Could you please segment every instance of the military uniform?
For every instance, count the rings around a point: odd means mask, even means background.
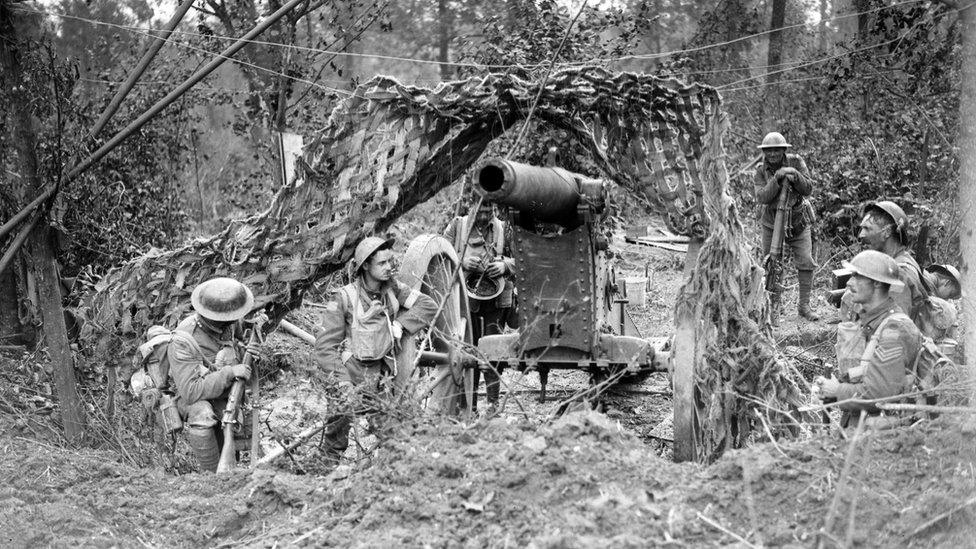
[[[922,276],[922,271],[909,249],[902,245],[892,256],[898,265],[899,271],[899,277],[906,286],[902,291],[893,291],[892,296],[897,304],[912,320],[917,322],[922,308],[929,294],[927,282]]]
[[[922,344],[921,332],[893,300],[889,298],[878,306],[862,312],[859,319],[866,346],[859,365],[840,376],[840,383],[835,396],[839,402],[850,399],[871,400],[898,395],[905,390],[906,376],[912,371],[915,358]],[[881,411],[873,404],[847,402],[838,405],[844,412],[841,423],[845,427],[852,423],[856,411],[865,410],[871,415],[878,415]]]
[[[504,222],[494,216],[481,228],[472,227],[473,219],[469,215],[455,218],[446,231],[445,236],[459,252],[464,249],[463,259],[473,257],[480,261],[484,258],[491,260],[500,257],[505,266],[503,275],[504,279],[504,288],[498,296],[490,300],[469,299],[469,308],[471,315],[472,342],[475,346],[483,335],[501,334],[505,326],[517,327],[518,323],[513,306],[515,262],[507,253]],[[498,371],[488,369],[483,372],[485,379],[488,404],[497,404],[500,393],[500,380]],[[473,382],[476,395],[482,371],[475,368]],[[477,396],[471,408],[477,410]]]
[[[814,220],[813,208],[808,199],[812,192],[813,183],[804,160],[798,155],[785,153],[782,166],[774,167],[765,162],[754,173],[755,194],[757,203],[761,205],[762,251],[764,256],[768,254],[772,244],[777,206],[781,187],[775,174],[780,167],[794,168],[798,173],[794,180],[784,179],[782,184],[791,184],[792,191],[787,208],[788,219],[785,225],[784,246],[792,251],[798,272],[800,313],[806,316],[809,312],[809,300],[813,282],[813,272],[816,267],[812,254],[812,224]]]
[[[193,314],[181,321],[176,330],[177,334],[170,341],[168,353],[169,373],[178,398],[177,403],[180,414],[185,419],[188,441],[197,454],[202,470],[214,471],[223,434],[217,427],[227,403],[228,394],[235,379],[233,366],[243,361],[245,349],[241,343],[242,331],[240,322],[231,323],[226,329],[219,333],[199,321],[197,314]],[[206,439],[199,444],[198,439]]]
[[[394,280],[374,292],[365,287],[360,276],[355,281],[335,292],[326,305],[326,311],[322,318],[322,329],[317,336],[312,354],[313,361],[328,379],[344,387],[363,386],[368,395],[375,395],[384,376],[394,375],[397,368],[394,345],[391,338],[387,349],[376,348],[373,344],[383,335],[379,332],[373,335],[357,330],[355,326],[365,326],[369,330],[369,323],[361,321],[365,315],[382,321],[373,325],[378,330],[388,330],[391,323],[396,320],[403,328],[404,335],[413,334],[430,324],[438,307],[433,299]],[[325,434],[326,457],[336,463],[348,446],[348,435],[352,417],[348,414],[338,414],[329,418]],[[376,351],[376,355],[357,356],[357,350],[365,351],[370,348]]]

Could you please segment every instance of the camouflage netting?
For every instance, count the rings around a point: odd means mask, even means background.
[[[389,227],[398,217],[462,176],[481,156],[491,142],[521,122],[538,93],[539,101],[534,116],[547,126],[566,130],[579,139],[604,177],[644,196],[661,210],[673,231],[698,237],[709,236],[700,254],[699,268],[681,295],[678,312],[701,320],[696,345],[699,453],[703,461],[746,440],[753,410],[762,407],[738,395],[752,395],[772,407],[790,408],[797,400],[798,389],[770,337],[759,325],[766,315],[760,270],[751,258],[727,186],[721,137],[726,124],[715,89],[644,75],[608,72],[599,68],[572,68],[554,73],[539,95],[540,83],[497,74],[442,84],[433,90],[405,85],[383,76],[364,84],[334,110],[329,122],[306,149],[295,178],[278,192],[267,212],[234,223],[215,236],[190,242],[180,249],[147,253],[108,273],[77,312],[87,321],[81,337],[104,357],[126,357],[135,339],[153,324],[174,325],[190,311],[189,295],[195,284],[217,275],[233,276],[247,283],[274,319],[300,304],[305,289],[344,265],[360,238]]]
[[[126,356],[134,340],[152,324],[174,325],[190,311],[189,294],[196,284],[215,275],[235,276],[253,288],[259,305],[268,305],[273,318],[300,304],[303,292],[315,281],[341,268],[361,237],[386,229],[401,215],[456,180],[477,161],[490,142],[525,118],[541,84],[509,75],[491,75],[441,84],[434,90],[404,85],[388,77],[377,77],[361,86],[332,112],[329,123],[306,148],[296,179],[280,189],[267,212],[233,223],[214,237],[196,240],[176,250],[149,252],[108,273],[76,313],[86,320],[81,339],[104,356]],[[720,105],[715,89],[644,75],[608,72],[599,68],[572,68],[554,73],[544,85],[534,117],[578,136],[606,177],[642,195],[666,213],[669,224],[676,232],[701,236],[706,230],[700,206],[702,138]]]
[[[761,436],[795,430],[799,425],[797,408],[805,402],[800,387],[802,377],[777,349],[769,329],[764,273],[745,244],[745,238],[735,204],[728,192],[728,180],[722,138],[727,121],[723,113],[719,113],[705,137],[702,173],[704,211],[709,221],[709,235],[700,249],[697,266],[690,279],[681,289],[676,309],[676,324],[695,323],[695,425],[694,434],[695,462],[710,462],[722,455],[726,449],[744,446],[751,436]]]

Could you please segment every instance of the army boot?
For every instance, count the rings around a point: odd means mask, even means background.
[[[194,455],[197,459],[199,463],[200,471],[216,472],[220,455],[220,451],[213,428],[199,428],[186,428],[187,441]]]
[[[799,297],[798,310],[799,315],[808,320],[815,322],[820,320],[820,317],[814,312],[810,306],[810,300],[813,278],[813,270],[798,270]]]

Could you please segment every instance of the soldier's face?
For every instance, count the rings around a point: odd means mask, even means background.
[[[846,287],[851,293],[852,302],[859,304],[869,303],[873,296],[876,285],[875,281],[858,274],[853,274],[848,280]]]
[[[786,148],[769,148],[763,150],[764,157],[766,162],[772,165],[779,165],[783,163],[785,156]]]
[[[487,206],[482,205],[478,210],[476,214],[476,223],[480,225],[488,222],[491,218],[493,213],[493,209],[490,205],[486,207]]]
[[[934,288],[934,292],[937,297],[948,300],[958,298],[961,290],[951,278],[940,273],[935,273]]]
[[[367,263],[366,275],[379,282],[385,282],[390,280],[393,274],[395,265],[394,260],[394,255],[392,250],[381,250],[376,252]]]
[[[887,226],[877,222],[869,216],[865,215],[862,219],[859,228],[858,237],[865,248],[878,251],[883,251],[884,244],[888,237]]]

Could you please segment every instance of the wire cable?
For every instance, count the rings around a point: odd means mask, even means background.
[[[404,62],[474,68],[500,69],[523,68],[533,69],[548,66],[548,63],[525,64],[486,64],[470,62],[442,61],[377,54],[325,50],[306,46],[259,40],[248,40],[250,44],[289,48],[310,53],[358,57]],[[598,58],[576,61],[557,62],[556,66],[564,67],[585,65],[597,63],[609,63],[630,60],[653,60],[696,52],[726,46],[764,36],[777,31],[782,31],[808,26],[805,22],[763,31],[726,41],[708,44],[695,47],[648,54],[635,54],[616,57]],[[140,32],[154,38],[156,29],[113,23],[48,11],[33,10],[19,6],[17,10],[56,17],[72,19],[96,25],[101,25],[128,31]],[[841,20],[868,14],[905,5],[922,3],[928,0],[904,0],[893,4],[853,13],[841,15],[822,20],[828,22]],[[236,37],[179,30],[174,30],[172,34],[178,34],[224,40],[237,40]]]

